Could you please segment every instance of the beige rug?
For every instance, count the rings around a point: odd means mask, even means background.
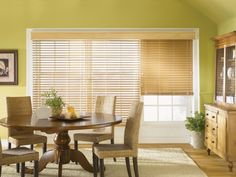
[[[193,161],[187,154],[185,154],[183,150],[178,148],[160,148],[156,149],[139,149],[139,169],[140,177],[208,177]],[[128,177],[124,159],[118,158],[116,163],[111,159],[105,159],[105,163],[106,167],[105,176],[108,177]],[[93,177],[93,174],[85,171],[78,165],[71,163],[63,166],[63,177]],[[57,164],[49,164],[46,169],[41,172],[39,176],[42,177],[57,177]],[[19,177],[21,174],[16,174],[14,165],[9,166],[2,166],[2,177]],[[87,149],[83,151],[90,160],[91,158],[91,151]],[[33,176],[31,175],[26,175],[26,177]],[[26,165],[32,165],[31,163]],[[133,169],[131,165],[132,173]],[[134,177],[133,172],[132,175]]]

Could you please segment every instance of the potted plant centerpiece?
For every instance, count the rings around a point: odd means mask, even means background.
[[[185,122],[185,126],[190,132],[191,130],[191,145],[195,148],[203,148],[204,144],[204,137],[205,119],[205,115],[202,113],[195,112],[194,115],[194,117],[187,117]]]
[[[45,105],[50,107],[52,110],[52,115],[53,117],[57,117],[60,116],[61,113],[63,108],[65,105],[65,104],[62,99],[60,95],[59,97],[57,94],[57,91],[54,89],[50,89],[50,90],[42,94],[43,97],[45,97],[45,103],[44,103]]]

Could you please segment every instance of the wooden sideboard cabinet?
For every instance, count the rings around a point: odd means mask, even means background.
[[[229,33],[213,37],[215,44],[216,49],[215,60],[215,104],[205,104],[205,144],[208,151],[208,155],[212,151],[228,162],[228,167],[231,172],[233,168],[233,162],[236,162],[236,81],[235,77],[236,73],[236,31],[234,31]]]
[[[225,107],[220,105],[214,104],[205,104],[205,145],[207,148],[208,154],[209,156],[211,151],[212,151],[228,162],[229,171],[232,171],[233,167],[233,162],[235,162],[236,160],[236,110],[231,107]]]

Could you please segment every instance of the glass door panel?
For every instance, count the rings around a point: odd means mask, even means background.
[[[215,100],[219,102],[223,102],[224,101],[223,94],[223,87],[224,73],[225,75],[224,70],[224,48],[220,48],[222,49],[217,49],[216,58],[216,85],[215,94],[216,92],[215,96],[216,96]]]
[[[226,78],[226,86],[225,91],[226,99],[226,103],[234,104],[235,102],[235,46],[228,46],[230,47],[226,47]]]

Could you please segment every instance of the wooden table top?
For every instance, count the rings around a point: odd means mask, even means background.
[[[40,131],[53,133],[56,132],[72,130],[89,129],[100,128],[110,126],[121,123],[123,121],[122,120],[121,116],[117,116],[108,114],[96,113],[90,113],[88,117],[78,120],[69,121],[67,120],[56,120],[52,121],[47,118],[41,119],[37,119],[36,117],[32,116],[18,116],[13,119],[14,118],[4,118],[0,119],[0,125],[9,128],[9,127],[19,129],[26,129],[24,128],[35,130],[40,130]]]

